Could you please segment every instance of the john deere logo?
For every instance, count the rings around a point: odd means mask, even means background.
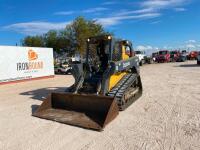
[[[43,61],[36,61],[38,58],[38,54],[34,51],[31,49],[28,51],[28,58],[29,62],[21,62],[17,63],[17,69],[18,71],[33,70],[38,70],[43,69]]]
[[[32,61],[37,59],[38,58],[38,54],[34,51],[33,50],[29,50],[28,53],[28,57],[29,61]]]

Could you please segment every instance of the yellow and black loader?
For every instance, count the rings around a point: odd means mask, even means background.
[[[142,86],[139,69],[139,59],[134,54],[132,43],[126,40],[116,39],[110,35],[103,36],[98,36],[87,39],[87,49],[85,59],[80,63],[72,64],[72,73],[75,79],[74,85],[68,89],[68,92],[64,93],[51,93],[47,99],[42,104],[39,108],[33,115],[34,116],[59,122],[76,126],[97,130],[101,130],[118,115],[119,110],[123,110],[125,109],[142,95]]]

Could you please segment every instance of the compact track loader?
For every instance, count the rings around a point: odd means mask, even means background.
[[[142,95],[142,85],[139,72],[139,61],[138,57],[134,56],[132,45],[130,41],[117,39],[109,35],[104,36],[91,37],[87,41],[87,50],[85,60],[81,63],[72,64],[72,73],[75,79],[74,85],[68,89],[68,92],[64,93],[52,93],[42,104],[39,108],[33,115],[34,116],[59,122],[63,123],[96,130],[101,130],[118,115],[119,110],[124,110],[132,103]]]

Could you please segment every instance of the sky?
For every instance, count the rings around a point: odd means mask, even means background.
[[[0,0],[0,45],[16,45],[16,43],[20,44],[21,39],[28,35],[40,35],[45,33],[49,30],[54,29],[58,30],[65,28],[66,25],[71,23],[77,16],[84,16],[85,18],[94,20],[104,26],[106,30],[114,33],[116,37],[131,40],[135,48],[135,49],[152,51],[160,49],[177,49],[200,50],[200,0],[122,0],[115,0],[111,1],[101,0],[29,0]]]

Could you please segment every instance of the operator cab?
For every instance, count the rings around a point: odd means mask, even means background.
[[[83,88],[84,90],[93,91],[95,94],[98,90],[100,85],[101,85],[102,79],[104,75],[109,68],[110,62],[115,62],[124,60],[128,59],[133,56],[133,51],[131,42],[124,40],[114,39],[109,35],[107,36],[102,36],[92,37],[87,40],[87,47],[85,67],[85,73],[86,71],[85,80],[83,86],[85,85],[88,88]],[[83,92],[86,93],[86,91]]]

